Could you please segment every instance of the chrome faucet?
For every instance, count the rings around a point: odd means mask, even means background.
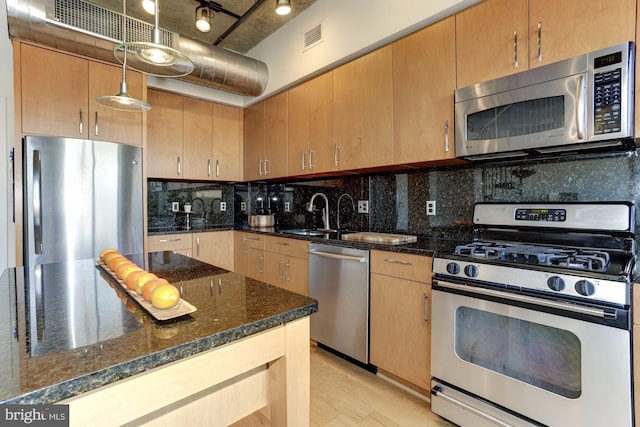
[[[341,229],[340,220],[340,202],[342,198],[346,196],[347,197],[351,200],[353,210],[355,211],[356,210],[355,203],[354,199],[347,193],[343,193],[338,199],[337,206],[337,229],[339,230]]]
[[[326,207],[322,212],[323,227],[322,231],[330,232],[335,231],[330,228],[329,217],[329,204],[328,199],[325,194],[321,193],[314,193],[310,201],[307,209],[309,212],[313,212],[314,206],[314,201],[317,196],[321,196],[325,201]]]

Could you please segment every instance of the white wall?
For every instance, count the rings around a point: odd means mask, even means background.
[[[14,119],[13,72],[12,49],[7,29],[7,20],[6,5],[4,1],[0,6],[0,55],[3,59],[0,63],[0,153],[3,159],[0,164],[0,274],[8,266],[15,266],[15,228],[12,218],[12,207],[13,203],[11,191],[11,181],[9,165],[9,152],[13,148],[14,134]]]

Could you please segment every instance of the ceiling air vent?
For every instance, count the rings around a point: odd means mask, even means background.
[[[304,33],[303,38],[303,52],[323,42],[323,37],[322,24],[318,24],[318,25],[309,30]]]

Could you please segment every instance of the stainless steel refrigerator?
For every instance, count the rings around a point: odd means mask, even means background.
[[[27,265],[45,264],[91,258],[96,258],[103,249],[113,246],[125,255],[143,253],[143,182],[141,148],[124,144],[78,139],[27,136],[24,140],[23,154],[24,168],[24,260]]]

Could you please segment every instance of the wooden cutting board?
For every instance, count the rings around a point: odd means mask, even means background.
[[[341,237],[344,240],[357,241],[364,242],[381,244],[396,245],[417,242],[417,236],[370,232],[359,232],[355,233],[346,234]]]

